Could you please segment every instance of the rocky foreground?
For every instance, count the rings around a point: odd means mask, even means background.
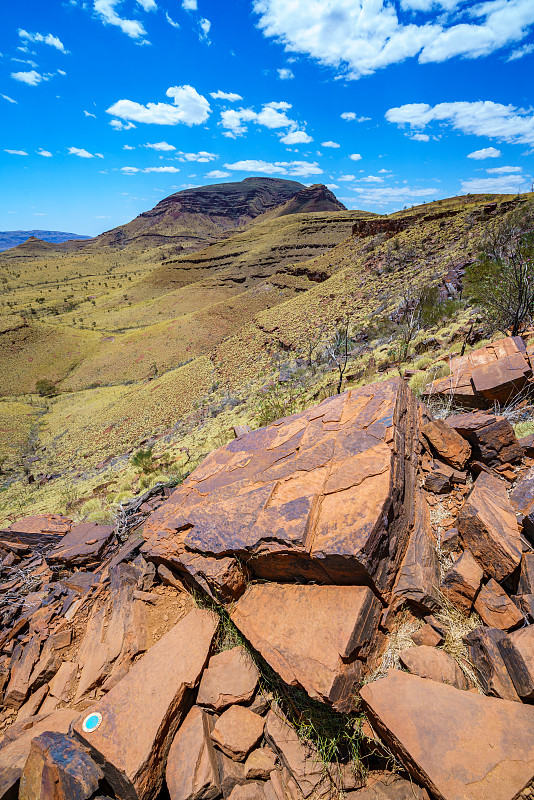
[[[244,433],[212,454],[176,489],[151,492],[137,504],[134,529],[74,522],[58,515],[24,518],[0,533],[2,567],[0,684],[3,693],[0,798],[28,800],[151,800],[159,797],[174,800],[304,800],[348,795],[352,800],[388,799],[505,800],[534,795],[534,597],[534,436],[518,441],[509,420],[488,410],[494,402],[526,396],[533,382],[532,355],[519,338],[503,340],[451,364],[451,376],[426,392],[462,403],[467,410],[436,420],[400,378],[352,390],[260,430]],[[330,719],[345,719],[359,742],[361,762],[325,760],[297,726],[302,713],[293,703],[296,689]]]

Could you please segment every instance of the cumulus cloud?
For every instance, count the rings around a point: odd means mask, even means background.
[[[377,176],[371,175],[369,175],[365,177],[360,179],[362,181],[366,183],[382,183],[384,182],[384,178]]]
[[[225,178],[230,176],[231,174],[232,173],[220,170],[214,170],[207,173],[206,177],[210,178],[219,179]]]
[[[434,197],[440,193],[438,189],[429,187],[419,188],[411,188],[407,185],[398,185],[387,187],[355,187],[354,191],[358,196],[358,201],[378,206],[388,206],[394,204],[400,205],[405,204],[411,204],[414,200],[419,199]]]
[[[287,80],[292,79],[294,78],[294,74],[290,68],[281,68],[277,70],[278,74],[278,77],[282,80]]]
[[[364,116],[359,116],[359,118],[355,112],[343,112],[340,116],[343,120],[348,121],[352,121],[363,122],[368,121],[372,118]]]
[[[522,168],[518,166],[502,166],[498,167],[486,169],[486,172],[490,174],[507,174],[520,173],[522,172]]]
[[[157,10],[157,6],[155,0],[137,0],[137,2],[144,10],[148,12]]]
[[[41,82],[49,80],[49,75],[40,74],[35,70],[28,71],[12,72],[11,75],[12,78],[20,82],[26,83],[28,85],[35,86],[41,83]]]
[[[18,104],[18,101],[17,101],[10,97],[4,94],[1,94],[1,97],[10,103],[14,104]]]
[[[124,146],[123,144],[123,149],[126,150],[131,151],[136,149],[134,148],[136,147],[125,144]]]
[[[28,154],[26,151],[22,150],[8,149],[6,149],[3,151],[9,154],[16,155],[27,156]]]
[[[484,160],[482,159],[501,157],[501,151],[493,147],[489,147],[474,151],[466,157],[477,160]]]
[[[94,0],[94,10],[102,21],[106,24],[112,25],[120,28],[120,30],[132,39],[145,41],[146,30],[142,24],[137,20],[132,20],[123,18],[117,13],[116,8],[121,5],[122,0]]]
[[[523,179],[521,175],[505,175],[507,174],[488,178],[475,178],[461,181],[461,185],[463,193],[503,193],[516,194],[520,190]]]
[[[197,0],[183,0],[182,2],[182,6],[184,10],[193,11],[193,10],[197,10]]]
[[[405,10],[426,13],[422,19],[412,14],[407,22],[400,18],[394,4],[383,0],[331,0],[321,3],[311,3],[307,0],[254,0],[253,7],[259,18],[259,26],[266,37],[272,37],[284,44],[287,51],[307,54],[325,65],[341,69],[347,77],[355,79],[416,56],[420,63],[445,61],[453,57],[476,58],[487,55],[501,48],[522,41],[534,24],[534,6],[531,0],[494,0],[473,4],[459,17],[457,10],[458,0],[404,0],[401,4]]]
[[[295,161],[289,162],[276,162],[272,163],[261,160],[243,160],[233,163],[228,163],[223,166],[228,169],[234,171],[254,172],[258,173],[286,175],[296,177],[306,177],[311,175],[322,174],[323,171],[316,162]]]
[[[200,151],[196,153],[178,151],[179,161],[195,162],[200,163],[207,163],[218,159],[219,158],[218,154],[213,153],[206,151]]]
[[[68,150],[68,154],[74,155],[83,158],[93,158],[95,157],[104,158],[103,154],[99,153],[91,153],[83,148],[69,147]]]
[[[209,93],[213,99],[218,99],[225,100],[231,102],[235,102],[243,99],[241,95],[231,92],[226,92],[219,90],[218,91]]]
[[[349,158],[354,161],[358,161],[362,159],[362,158],[361,154],[357,153],[354,153],[349,155]]]
[[[144,147],[158,151],[172,151],[176,150],[176,147],[164,141],[160,142],[152,143],[145,143]]]
[[[426,134],[418,133],[414,133],[416,134],[412,134],[409,138],[415,141],[423,142],[427,142],[430,140],[430,136]]]
[[[31,33],[23,29],[19,29],[18,32],[20,38],[25,41],[30,41],[34,43],[44,43],[51,46],[64,53],[68,53],[60,39],[50,33],[45,35],[38,33]]]
[[[141,168],[126,166],[121,168],[121,171],[126,174],[147,173],[176,173],[180,171],[180,169],[176,167],[172,166],[150,167],[145,168]]]
[[[52,153],[49,151],[41,148],[35,152],[38,152],[36,153],[44,157],[48,157],[46,158],[52,157]]]
[[[173,99],[174,104],[164,103],[154,103],[150,102],[145,105],[126,99],[120,99],[105,112],[120,119],[143,123],[165,125],[174,125],[182,123],[190,126],[204,123],[208,119],[211,109],[208,100],[189,85],[170,87],[166,92],[166,96]]]
[[[312,142],[313,138],[304,131],[295,130],[289,132],[281,137],[280,140],[283,144],[289,145],[306,144]]]
[[[345,174],[338,177],[337,180],[344,182],[348,182],[356,180],[356,176],[351,174]]]
[[[125,123],[120,120],[115,119],[110,121],[110,125],[116,130],[121,131],[129,130],[137,127],[131,122]]]
[[[334,141],[325,141],[321,143],[321,146],[327,148],[333,148],[335,149],[340,148],[340,144]]]
[[[532,112],[510,105],[505,105],[489,101],[459,102],[440,103],[434,106],[423,103],[413,103],[390,109],[386,112],[386,119],[401,126],[408,125],[412,128],[423,128],[436,121],[451,125],[455,129],[467,134],[482,136],[512,143],[534,144],[534,116]]]
[[[297,123],[292,120],[287,116],[286,111],[292,108],[291,104],[281,101],[274,101],[264,104],[260,112],[256,112],[251,108],[228,109],[221,112],[220,125],[226,129],[225,135],[231,138],[235,138],[245,133],[248,129],[246,123],[253,122],[270,129],[285,128],[289,128],[294,131],[297,127]]]

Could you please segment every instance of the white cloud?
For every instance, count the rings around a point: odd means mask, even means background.
[[[409,138],[415,141],[423,142],[427,142],[430,140],[430,136],[426,134],[418,133],[412,134]]]
[[[356,113],[354,112],[344,112],[339,116],[343,119],[347,121],[355,121],[357,117]]]
[[[83,112],[85,117],[89,117],[96,118],[96,115],[92,113],[85,110]]]
[[[243,99],[241,95],[235,93],[218,90],[218,91],[209,93],[213,99],[217,99],[226,100],[230,102],[235,102]]]
[[[316,59],[322,64],[342,69],[346,76],[355,79],[409,58],[418,57],[419,62],[441,62],[456,56],[475,58],[489,54],[505,46],[521,41],[534,23],[534,5],[531,0],[490,0],[471,4],[460,17],[457,11],[458,0],[404,0],[403,8],[417,12],[426,12],[423,18],[411,15],[408,22],[398,16],[395,4],[382,0],[330,0],[312,3],[307,0],[254,0],[253,8],[260,17],[259,25],[265,36],[274,38],[285,45],[286,51],[304,53]]]
[[[44,43],[51,46],[64,53],[67,52],[63,44],[58,37],[54,36],[50,33],[45,35],[38,33],[31,33],[23,29],[18,30],[19,37],[24,40],[36,43]]]
[[[287,145],[306,144],[312,142],[313,138],[304,131],[295,130],[289,132],[280,138],[281,142]]]
[[[124,146],[123,144],[123,149],[126,150],[131,151],[136,149],[134,148],[136,147],[125,144]]]
[[[82,158],[92,158],[96,157],[103,158],[103,154],[99,153],[93,154],[82,148],[70,147],[68,149],[68,153]]]
[[[362,158],[361,154],[357,153],[354,153],[349,155],[349,158],[354,161],[358,161],[362,159]]]
[[[347,174],[339,176],[337,180],[344,182],[348,182],[352,181],[356,179],[356,176],[351,174]]]
[[[214,170],[207,173],[205,176],[209,178],[220,179],[228,177],[232,174],[230,173],[225,171],[219,170]]]
[[[287,80],[292,79],[294,78],[294,74],[290,68],[281,68],[277,70],[279,78],[282,80]]]
[[[126,174],[147,173],[177,173],[181,170],[178,168],[173,166],[151,167],[144,168],[130,167],[126,166],[121,168],[121,171]]]
[[[508,62],[520,59],[534,52],[534,45],[532,42],[531,44],[527,44],[515,50],[511,53],[507,59]]]
[[[57,70],[57,74],[58,74],[62,76],[66,76],[67,73],[63,70],[59,69]]]
[[[165,15],[167,21],[173,28],[178,29],[180,28],[180,24],[173,20],[170,16],[168,12],[166,10]]]
[[[407,124],[414,128],[423,128],[432,122],[437,121],[450,124],[454,129],[464,133],[493,138],[511,143],[534,144],[534,116],[532,112],[510,105],[504,105],[490,101],[460,102],[440,103],[433,107],[424,103],[415,103],[389,109],[386,113],[386,119],[402,126]],[[492,3],[500,0],[491,0]]]
[[[37,151],[37,154],[47,158],[52,157],[52,153],[49,151],[41,148]]]
[[[490,174],[509,174],[520,173],[522,172],[522,168],[518,166],[502,166],[498,167],[486,169],[486,172]]]
[[[358,194],[358,201],[379,206],[385,206],[393,204],[410,204],[416,199],[435,197],[438,193],[438,189],[428,187],[422,188],[412,188],[404,186],[380,187],[357,187],[353,190]]]
[[[15,72],[11,73],[11,77],[16,80],[27,84],[33,86],[40,84],[40,83],[49,79],[49,76],[41,74],[34,70],[27,71]]]
[[[220,157],[217,154],[205,151],[200,151],[196,153],[186,152],[179,151],[178,155],[180,161],[203,163],[207,163],[216,160]]]
[[[157,10],[157,6],[155,0],[137,0],[137,2],[146,12],[153,11]]]
[[[211,22],[207,19],[204,18],[199,21],[201,32],[201,39],[207,39],[211,28]]]
[[[485,178],[477,178],[461,181],[461,185],[463,193],[505,193],[514,194],[519,193],[523,179],[521,175],[502,175],[497,177]]]
[[[197,0],[183,0],[182,5],[183,9],[186,10],[197,10]]]
[[[361,179],[363,182],[370,183],[382,183],[384,182],[384,178],[377,176],[371,175],[369,175]]]
[[[297,129],[297,123],[290,119],[285,112],[293,107],[288,102],[273,101],[268,103],[264,104],[260,112],[256,112],[251,108],[228,109],[221,112],[221,116],[220,125],[228,131],[223,135],[233,138],[243,134],[247,131],[247,125],[244,123],[254,122],[270,129],[284,128]]]
[[[327,148],[333,148],[335,149],[340,148],[340,144],[334,141],[325,141],[321,143],[321,146]]]
[[[192,125],[202,124],[207,120],[211,110],[208,100],[189,85],[170,87],[166,92],[166,96],[173,98],[174,105],[166,103],[149,103],[145,105],[126,99],[121,99],[107,109],[107,113],[125,120],[130,120],[142,123],[166,125],[175,125],[181,123]]]
[[[333,183],[328,183],[330,184],[326,184],[327,188],[331,190],[336,189],[340,188],[339,187],[337,184]]]
[[[10,97],[4,94],[1,94],[1,97],[10,103],[14,104],[18,104],[18,101],[17,101]]]
[[[138,21],[121,18],[114,7],[121,5],[122,0],[94,0],[94,9],[104,23],[118,27],[129,37],[138,40],[142,40],[146,33],[144,26]]]
[[[27,156],[28,154],[27,152],[23,150],[6,149],[3,151],[9,154],[16,155]]]
[[[133,129],[137,127],[131,122],[125,123],[119,120],[114,119],[110,121],[110,124],[115,130],[122,131]]]
[[[265,104],[257,116],[257,121],[259,124],[271,129],[286,127],[293,125],[293,121],[287,117],[285,111],[291,108],[291,104],[283,102],[273,102]]]
[[[489,147],[474,151],[466,157],[477,160],[482,160],[488,158],[495,158],[501,156],[501,151],[493,147]]]
[[[228,163],[224,165],[229,170],[270,174],[286,175],[296,177],[306,177],[317,174],[322,174],[323,171],[316,162],[311,163],[302,161],[282,162],[276,162],[272,163],[261,160],[244,160],[233,163]]]
[[[147,143],[143,146],[146,148],[151,149],[158,151],[172,151],[176,150],[176,147],[164,141],[160,142],[154,143]]]

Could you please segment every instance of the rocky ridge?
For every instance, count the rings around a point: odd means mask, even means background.
[[[169,797],[173,800],[297,800],[346,794],[353,800],[414,797],[441,800],[512,800],[533,795],[534,769],[534,548],[532,536],[534,497],[534,447],[529,439],[517,440],[507,419],[486,409],[434,418],[429,408],[415,399],[404,380],[396,378],[331,397],[316,407],[254,431],[238,430],[234,441],[214,452],[175,490],[155,486],[124,516],[120,527],[81,523],[53,514],[20,519],[0,533],[2,623],[0,665],[3,739],[0,743],[0,798],[55,800],[148,800]],[[492,363],[489,397],[511,389],[507,365],[511,350],[525,354],[519,396],[533,385],[533,358],[518,339],[506,339],[479,350],[481,364]],[[347,748],[325,758],[317,739],[303,736],[300,724],[320,708],[324,726],[341,721],[359,732],[359,762],[351,761]],[[400,774],[388,769],[392,754],[398,761]]]

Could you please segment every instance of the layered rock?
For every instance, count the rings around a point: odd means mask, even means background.
[[[297,414],[246,435],[212,453],[148,520],[144,528],[145,544],[142,549],[145,557],[175,568],[195,582],[197,573],[189,568],[192,557],[207,560],[214,566],[212,574],[201,583],[203,589],[222,599],[237,595],[226,578],[218,578],[218,566],[225,559],[224,574],[238,569],[243,561],[254,576],[279,581],[315,581],[325,584],[366,584],[384,593],[390,590],[407,542],[407,536],[414,517],[415,477],[418,453],[418,404],[403,380],[394,379],[333,396],[313,409]]]

